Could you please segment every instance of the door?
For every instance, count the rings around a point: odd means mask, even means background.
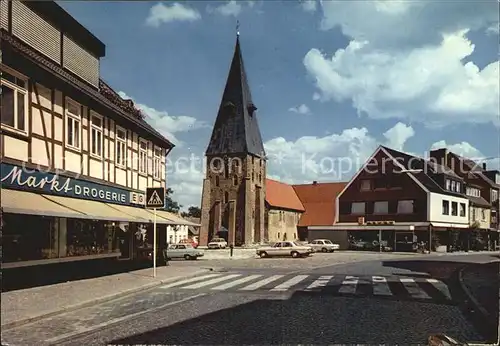
[[[281,254],[284,256],[288,255],[292,252],[293,248],[292,244],[289,242],[283,242],[282,245],[282,249]]]
[[[273,245],[268,254],[274,256],[279,256],[280,254],[281,246],[281,242],[278,242]]]

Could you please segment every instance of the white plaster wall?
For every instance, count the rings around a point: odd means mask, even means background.
[[[181,225],[177,227],[177,232],[174,232],[175,226],[168,225],[167,228],[166,233],[167,231],[167,236],[166,238],[168,243],[176,243],[183,239],[187,239],[188,237],[188,226],[186,225]]]
[[[4,147],[4,152],[5,156],[11,158],[23,161],[28,161],[28,142],[2,134],[2,140]]]
[[[469,223],[469,199],[451,196],[434,193],[430,193],[429,204],[428,206],[429,210],[430,222],[435,222],[452,223],[468,225]],[[442,200],[448,200],[450,204],[449,210],[451,215],[452,208],[451,203],[456,201],[458,204],[458,216],[446,215],[442,214]],[[466,207],[465,208],[465,216],[460,216],[460,203],[464,203]]]

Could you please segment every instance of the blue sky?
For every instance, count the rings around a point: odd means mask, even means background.
[[[236,19],[240,21],[240,37],[245,64],[269,161],[268,172],[270,177],[293,183],[348,180],[358,166],[381,144],[423,156],[432,148],[445,146],[460,154],[475,158],[488,158],[487,165],[499,166],[499,114],[498,1],[450,1],[321,1],[121,2],[59,2],[63,7],[107,45],[107,54],[101,62],[101,77],[125,97],[132,98],[148,116],[148,120],[177,145],[169,157],[167,185],[175,191],[175,198],[185,205],[199,205],[203,175],[201,159],[208,143],[229,68],[236,37]]]

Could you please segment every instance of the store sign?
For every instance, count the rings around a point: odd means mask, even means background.
[[[24,190],[76,198],[126,205],[144,205],[145,195],[140,193],[134,192],[124,189],[104,185],[72,178],[61,176],[53,173],[45,172],[13,165],[1,163],[1,186]]]

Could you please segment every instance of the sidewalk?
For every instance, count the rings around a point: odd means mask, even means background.
[[[197,275],[208,271],[210,269],[199,266],[177,267],[173,264],[169,266],[157,267],[157,277],[153,279],[153,269],[149,268],[136,271],[89,279],[73,281],[64,283],[1,293],[1,329],[9,328],[68,310],[93,304],[128,294],[145,290],[162,284],[166,282]]]

